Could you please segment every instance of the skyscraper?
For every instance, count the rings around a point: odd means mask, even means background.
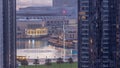
[[[16,11],[15,13],[16,9],[16,1],[14,0],[0,0],[0,68],[15,68],[16,64],[15,61],[16,63],[16,51],[15,42],[16,44],[15,40],[15,36],[16,30],[15,25],[16,27],[15,23],[16,25],[15,17]]]
[[[94,0],[95,1],[89,0],[78,0],[79,3],[78,4],[79,17],[78,26],[78,43],[79,41],[78,46],[78,59],[79,67],[82,68],[94,68],[94,64],[96,57],[96,53],[95,53],[97,49],[96,47],[96,43],[93,42],[97,42],[96,41],[95,35],[96,36],[95,30],[96,32],[95,26],[96,28],[95,24],[96,25],[95,21],[96,23],[95,19],[96,13],[95,15],[96,9],[95,11],[96,3],[95,5],[96,1]]]
[[[119,68],[119,61],[116,61],[119,59],[117,55],[118,51],[117,52],[118,47],[117,49],[116,28],[116,24],[118,21],[118,4],[119,4],[118,0],[86,0],[79,0],[78,3],[79,20],[78,25],[78,39],[79,43],[78,48],[78,56],[79,60],[78,60],[80,64],[79,65],[80,68]]]
[[[116,51],[117,51],[116,54],[116,58],[117,56],[116,60],[117,64],[116,62],[116,68],[119,68],[120,66],[120,3],[119,5],[120,1],[120,0],[117,0],[117,7],[118,7],[117,11],[118,11],[117,17],[116,21],[117,19],[116,28],[116,48],[117,46]]]
[[[3,22],[3,18],[2,15],[3,17],[2,10],[2,0],[0,0],[0,68],[3,68],[3,24],[2,26]]]

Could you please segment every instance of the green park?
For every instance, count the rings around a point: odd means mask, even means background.
[[[50,65],[33,65],[25,66],[21,66],[18,68],[77,68],[78,67],[76,62],[72,63],[63,63],[61,64],[53,63]]]

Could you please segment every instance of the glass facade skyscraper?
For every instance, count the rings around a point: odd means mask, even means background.
[[[0,0],[0,68],[15,68],[16,64],[16,49],[15,45],[16,45],[15,38],[16,34],[15,36],[16,31],[16,27],[15,29],[16,24],[16,20],[15,16],[16,12],[16,0]]]
[[[119,4],[118,0],[78,0],[78,11],[79,13],[78,18],[79,16],[78,25],[78,42],[79,40],[78,49],[78,55],[79,61],[78,59],[79,64],[78,64],[80,68],[119,68],[119,60],[118,62],[119,56],[118,58],[117,53],[119,53],[118,49],[119,43],[118,46],[116,41],[118,41],[116,37],[117,36],[116,27],[120,28],[117,25],[119,18],[118,20],[119,14],[118,16],[119,9],[118,11]],[[119,30],[118,31],[119,33]]]

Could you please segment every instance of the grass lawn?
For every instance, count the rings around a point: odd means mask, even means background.
[[[73,63],[71,64],[67,63],[59,64],[53,63],[51,66],[41,65],[28,66],[21,66],[18,68],[78,68],[77,65],[77,63]]]

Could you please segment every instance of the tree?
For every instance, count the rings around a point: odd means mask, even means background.
[[[57,60],[57,64],[60,64],[64,62],[63,59],[64,58],[58,58]]]
[[[34,64],[39,64],[39,59],[34,59],[33,65]]]
[[[51,64],[51,59],[46,59],[45,62],[46,65],[51,65],[52,63]]]
[[[21,60],[21,65],[28,65],[28,61],[25,59],[23,60]]]
[[[68,60],[69,63],[73,63],[73,59],[70,57]]]

